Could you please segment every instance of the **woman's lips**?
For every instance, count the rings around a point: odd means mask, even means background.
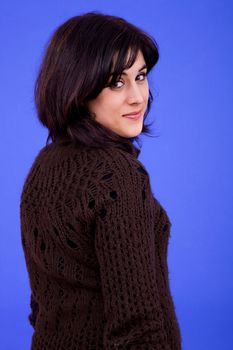
[[[141,117],[142,111],[137,111],[139,112],[134,112],[127,114],[125,114],[122,116],[130,119],[139,119]]]

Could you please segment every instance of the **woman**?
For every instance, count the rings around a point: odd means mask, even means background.
[[[148,133],[148,126],[144,124],[152,99],[148,84],[147,75],[157,62],[159,56],[156,42],[140,29],[120,18],[93,12],[71,18],[55,31],[46,49],[35,86],[35,98],[39,119],[49,131],[46,145],[38,154],[29,172],[22,191],[20,207],[22,241],[31,289],[31,312],[29,319],[34,329],[31,349],[79,350],[118,349],[158,349],[181,350],[181,336],[169,285],[167,262],[167,248],[171,224],[165,210],[153,196],[147,171],[137,158],[140,151],[133,144],[141,132]]]

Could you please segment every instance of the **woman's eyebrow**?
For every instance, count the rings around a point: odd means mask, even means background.
[[[145,64],[137,71],[140,72],[144,69],[147,68],[147,65]],[[127,75],[127,73],[124,73],[124,70],[121,75]]]
[[[144,69],[147,68],[147,64],[145,64],[137,71],[140,72]],[[122,75],[126,75],[128,74],[123,71],[121,74]],[[110,78],[112,75],[114,74],[110,74]]]

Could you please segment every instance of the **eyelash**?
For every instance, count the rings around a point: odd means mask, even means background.
[[[116,82],[110,85],[111,88],[115,89],[119,89],[123,86],[117,86],[115,85],[119,82],[123,83],[123,81],[119,80],[116,81]],[[144,81],[146,78],[147,74],[145,71],[144,73],[140,73],[137,77],[137,79],[140,75],[141,76],[143,77],[144,78],[138,81]]]

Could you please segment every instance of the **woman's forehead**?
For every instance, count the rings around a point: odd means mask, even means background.
[[[127,74],[127,71],[131,70],[141,70],[143,66],[144,69],[146,64],[142,51],[140,49],[136,50],[133,50],[133,52],[130,48],[127,53],[124,57],[124,62],[120,56],[119,52],[114,54],[112,63],[112,67],[110,75],[112,76],[115,73]]]

